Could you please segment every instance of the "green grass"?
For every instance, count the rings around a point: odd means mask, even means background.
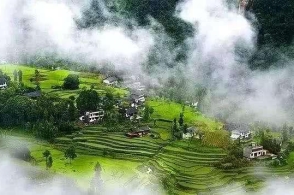
[[[148,105],[154,108],[154,113],[152,114],[152,118],[161,118],[165,119],[172,120],[175,118],[179,118],[180,114],[182,111],[183,106],[180,104],[173,102],[161,99],[152,99],[147,101]],[[222,124],[214,120],[204,116],[204,115],[190,107],[186,106],[185,105],[184,112],[184,123],[191,124],[189,125],[194,125],[198,123],[202,123],[206,125],[207,126],[209,130],[216,130],[222,127]]]
[[[102,75],[92,73],[88,73],[78,72],[66,70],[54,70],[38,69],[43,77],[42,81],[40,81],[40,86],[43,91],[50,93],[55,94],[63,98],[67,98],[72,95],[76,96],[80,90],[57,90],[50,88],[54,85],[62,85],[64,79],[70,74],[78,74],[80,78],[80,88],[81,90],[83,87],[90,88],[92,84],[100,94],[104,94],[108,91],[113,93],[119,96],[123,96],[127,94],[127,91],[123,89],[102,85]],[[7,65],[1,65],[0,68],[2,71],[10,76],[13,82],[13,74],[14,70],[22,70],[23,74],[23,83],[30,87],[36,87],[35,82],[30,82],[30,78],[34,77],[35,68],[26,66],[18,65]]]

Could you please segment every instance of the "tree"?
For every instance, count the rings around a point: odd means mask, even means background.
[[[99,105],[101,101],[99,96],[97,92],[98,91],[93,90],[89,89],[91,90],[82,90],[79,95],[77,99],[76,98],[77,107],[81,114],[87,111],[95,111],[97,110]]]
[[[35,83],[38,87],[40,84],[40,75],[41,77],[39,70],[35,69]]]
[[[18,71],[18,75],[19,83],[21,83],[22,82],[23,74],[21,70]]]
[[[116,101],[115,103],[115,99],[112,93],[109,92],[108,91],[103,99],[103,108],[105,111],[109,111],[113,109],[114,108]]]
[[[77,154],[76,154],[74,146],[72,146],[68,148],[64,153],[65,158],[70,160],[70,165],[71,163],[71,161],[75,159],[77,156]]]
[[[14,82],[17,82],[18,73],[15,69],[13,73],[14,77]]]
[[[184,113],[180,113],[179,124],[181,127],[182,127],[184,123],[183,114]]]
[[[47,169],[51,168],[53,164],[53,159],[51,155],[47,158],[49,159],[46,161],[46,165]]]
[[[146,105],[144,110],[143,117],[143,121],[147,122],[151,119],[150,118],[152,111],[153,108],[152,108],[147,105]]]
[[[287,125],[286,124],[283,126],[282,133],[282,138],[283,142],[287,142],[289,139],[289,134]]]
[[[51,154],[49,150],[45,150],[43,153],[43,157],[46,158],[46,169],[47,169],[51,168],[53,163],[53,158],[52,160]]]
[[[35,135],[37,138],[41,138],[46,140],[50,142],[53,142],[54,140],[58,135],[58,128],[52,123],[48,121],[42,121],[44,122],[39,122],[35,125],[33,130]]]
[[[63,87],[64,89],[75,90],[75,89],[79,89],[79,83],[80,85],[79,76],[74,74],[69,74],[64,80]]]
[[[69,119],[70,121],[74,121],[76,120],[78,116],[77,109],[74,104],[74,101],[73,100],[69,100],[69,105],[68,109]]]
[[[260,143],[263,147],[265,149],[274,154],[278,154],[280,152],[281,148],[280,143],[275,139],[271,136],[269,135],[263,135],[265,136],[261,137],[261,143]]]

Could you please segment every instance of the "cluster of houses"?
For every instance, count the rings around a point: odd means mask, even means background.
[[[130,89],[130,93],[129,96],[124,99],[130,105],[126,108],[124,108],[123,112],[125,113],[125,117],[133,121],[139,121],[142,117],[138,115],[139,113],[138,109],[144,105],[145,101],[145,86],[141,84],[138,77],[132,76],[128,77],[123,78],[123,83],[122,83],[126,88]],[[86,112],[84,116],[80,116],[79,120],[85,123],[89,124],[96,123],[102,120],[104,116],[104,111],[102,110],[98,110],[100,111],[92,112]],[[111,77],[106,77],[103,81],[104,84],[110,86],[118,86],[119,82],[118,78],[114,76],[109,76]],[[120,107],[119,106],[120,102],[116,106]],[[89,118],[89,120],[85,119]]]

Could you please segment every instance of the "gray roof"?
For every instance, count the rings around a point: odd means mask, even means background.
[[[0,85],[2,85],[6,83],[8,81],[4,78],[0,78]]]

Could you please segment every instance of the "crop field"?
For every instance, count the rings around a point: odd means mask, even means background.
[[[172,120],[175,118],[179,118],[180,114],[183,111],[185,124],[186,123],[192,125],[199,124],[203,124],[208,127],[209,130],[216,130],[222,127],[222,124],[214,120],[207,117],[206,117],[198,111],[188,106],[185,106],[183,110],[183,106],[183,105],[173,102],[161,99],[152,99],[147,101],[147,104],[153,108],[154,108],[154,113],[152,114],[152,118],[161,118],[165,119]]]
[[[41,77],[40,86],[43,91],[48,93],[55,94],[63,98],[67,98],[72,95],[76,96],[80,90],[62,90],[52,89],[51,87],[55,85],[61,86],[63,84],[63,80],[70,74],[78,74],[80,79],[80,89],[85,88],[83,87],[90,88],[92,84],[101,95],[109,91],[117,95],[121,96],[126,95],[127,91],[123,89],[106,86],[102,84],[102,76],[97,74],[89,73],[77,72],[66,70],[53,70],[39,69]],[[21,70],[23,73],[23,83],[30,87],[36,87],[35,83],[30,81],[31,78],[34,77],[35,71],[36,68],[26,66],[16,65],[0,65],[0,69],[11,77],[12,82],[13,80],[13,74],[14,70]]]

